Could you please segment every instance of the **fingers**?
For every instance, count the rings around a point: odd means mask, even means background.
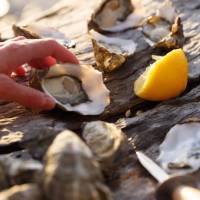
[[[49,56],[51,56],[58,60],[62,62],[67,62],[77,64],[79,63],[78,59],[76,58],[74,54],[73,54],[64,47],[54,40],[52,39],[35,39],[33,40],[27,39],[24,40],[14,41],[12,43],[4,44],[6,45],[0,47],[0,57],[2,69],[1,68],[0,73],[10,73],[11,69],[13,71],[16,67],[22,64]]]
[[[25,86],[19,84],[14,81],[7,76],[2,74],[0,74],[0,99],[2,100],[19,102],[18,103],[24,106],[32,109],[47,110],[53,109],[55,106],[55,102],[49,97],[45,94],[39,91],[32,88],[29,88]]]
[[[47,57],[33,60],[29,62],[29,65],[35,68],[40,68],[38,69],[47,68],[51,66],[56,64],[56,59],[50,56]]]

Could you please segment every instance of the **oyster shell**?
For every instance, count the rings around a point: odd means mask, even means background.
[[[87,200],[110,200],[112,199],[110,191],[103,183],[103,178],[98,164],[95,160],[91,151],[87,145],[74,133],[67,130],[62,132],[57,136],[48,150],[46,155],[44,171],[44,176],[42,182],[43,187],[46,197],[50,200]]]
[[[88,28],[89,30],[93,29],[99,32],[117,32],[122,31],[128,28],[138,27],[141,21],[141,17],[140,16],[133,13],[134,9],[133,5],[131,1],[132,0],[101,0],[99,4],[98,2],[98,7],[94,12],[91,17],[88,24]]]
[[[122,148],[125,143],[125,136],[121,130],[114,124],[101,121],[93,121],[95,122],[90,122],[85,125],[83,132],[83,137],[87,144],[90,148],[94,154],[98,162],[102,164],[103,168],[113,164],[112,163],[116,156]]]
[[[35,24],[31,24],[29,25],[22,25],[24,26],[17,25],[13,25],[13,27],[12,27],[15,34],[15,36],[23,36],[30,39],[50,38],[56,39],[57,41],[63,45],[68,48],[73,48],[77,45],[76,44],[74,41],[67,38],[66,38],[65,34],[52,27],[46,27],[41,25]]]
[[[25,184],[23,185],[18,185],[11,188],[0,193],[0,200],[42,200],[42,198],[38,187],[36,186],[38,185],[30,184]]]
[[[109,72],[110,72],[120,67],[126,60],[129,56],[133,55],[136,49],[137,45],[134,41],[113,37],[108,37],[104,35],[98,33],[93,30],[92,29],[89,33],[91,37],[93,45],[94,53],[96,60],[97,67],[100,71]]]
[[[176,125],[168,132],[166,137],[162,144],[160,146],[160,154],[157,160],[158,160],[161,165],[168,173],[180,175],[190,173],[195,171],[199,169],[200,167],[200,123],[194,122],[190,123],[188,123]]]
[[[167,0],[162,5],[160,9],[158,9],[156,14],[148,17],[146,21],[143,25],[143,32],[146,37],[146,40],[149,45],[154,47],[161,48],[165,48],[169,49],[178,48],[182,47],[184,43],[184,37],[182,24],[181,19],[177,14],[175,9],[172,4],[171,1]]]
[[[77,112],[84,115],[97,115],[102,113],[107,105],[109,105],[110,101],[109,95],[109,91],[106,87],[103,82],[102,73],[96,70],[92,67],[88,65],[83,65],[65,64],[61,65],[57,64],[57,65],[53,66],[48,70],[38,70],[34,76],[34,79],[30,85],[34,85],[35,82],[40,82],[42,88],[45,93],[52,97],[59,106],[63,109],[67,111],[72,111]]]

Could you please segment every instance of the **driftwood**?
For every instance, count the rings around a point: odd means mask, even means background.
[[[151,54],[163,53],[151,49],[145,42],[139,29],[130,30],[120,33],[120,37],[131,38],[139,43],[135,55],[126,62],[122,68],[104,77],[105,82],[111,92],[112,103],[101,116],[84,118],[79,115],[71,113],[66,113],[60,110],[51,111],[47,113],[35,114],[14,103],[1,103],[0,108],[0,131],[1,135],[0,142],[0,154],[8,153],[18,151],[23,155],[22,149],[28,149],[29,154],[33,157],[41,160],[47,147],[58,132],[67,128],[74,130],[80,133],[81,122],[100,118],[111,121],[123,116],[127,110],[131,109],[132,118],[127,121],[132,123],[124,130],[128,137],[133,137],[137,135],[138,141],[138,147],[144,151],[155,160],[158,152],[158,146],[162,141],[168,130],[174,125],[190,118],[200,118],[200,88],[199,84],[200,70],[199,63],[200,65],[200,27],[199,23],[200,19],[200,2],[195,0],[188,1],[186,0],[172,0],[178,10],[183,21],[186,40],[184,48],[189,60],[189,82],[187,90],[179,97],[175,99],[163,102],[153,103],[141,100],[134,95],[133,90],[133,82],[144,69],[152,62],[151,58]],[[54,8],[51,16],[51,11],[46,11],[45,15],[38,15],[32,20],[42,24],[47,24],[58,28],[65,33],[69,38],[74,39],[77,43],[77,47],[73,50],[82,63],[95,64],[91,42],[87,35],[87,27],[86,23],[96,2],[93,0],[81,1],[69,0],[60,7]],[[132,149],[129,154],[123,157],[120,165],[107,177],[107,181],[114,195],[115,200],[154,200],[154,193],[157,183],[139,164]],[[142,4],[146,10],[145,14],[148,15],[153,13],[160,0],[147,0]],[[138,111],[142,111],[137,116]]]

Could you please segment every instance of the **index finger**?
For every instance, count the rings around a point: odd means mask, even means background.
[[[15,41],[13,42],[0,47],[0,55],[1,65],[3,69],[0,72],[5,71],[12,67],[12,71],[13,70],[18,66],[36,59],[45,58],[43,57],[51,56],[62,62],[67,62],[71,63],[78,64],[79,62],[75,55],[68,50],[53,39],[24,39],[26,40]]]

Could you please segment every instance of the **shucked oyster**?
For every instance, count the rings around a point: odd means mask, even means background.
[[[56,39],[59,42],[63,45],[67,47],[67,48],[71,48],[76,46],[76,44],[74,41],[67,38],[66,38],[65,34],[52,27],[47,27],[35,24],[30,24],[32,25],[26,25],[22,26],[18,25],[13,25],[13,27],[12,27],[15,34],[15,36],[23,36],[30,39],[50,38]]]
[[[103,82],[102,73],[87,65],[83,65],[65,64],[61,65],[57,64],[58,65],[53,66],[48,70],[38,70],[34,76],[34,80],[31,82],[40,82],[43,91],[54,99],[57,104],[63,109],[67,111],[72,111],[80,113],[84,115],[97,115],[102,113],[107,105],[109,105],[110,101],[109,95],[109,91],[106,87]]]
[[[94,54],[96,59],[97,68],[101,71],[108,72],[110,72],[120,67],[126,60],[129,56],[133,55],[136,49],[137,45],[134,41],[112,37],[108,37],[104,35],[98,33],[93,30],[89,31],[92,41],[94,50]]]
[[[93,159],[93,155],[91,151],[85,143],[74,133],[70,131],[66,130],[59,134],[53,142],[47,152],[45,162],[44,173],[44,177],[42,180],[42,186],[46,196],[48,200],[110,200],[112,199],[110,191],[103,183],[102,173],[101,172],[98,163]]]
[[[150,16],[144,24],[143,27],[143,32],[146,37],[146,41],[150,44],[148,45],[161,48],[173,49],[174,48],[179,48],[183,46],[184,42],[184,37],[182,25],[180,17],[177,14],[175,9],[172,4],[173,3],[168,0],[166,0],[162,5],[155,15]]]
[[[121,129],[117,128],[115,124],[105,122],[101,121],[93,121],[95,122],[90,122],[85,125],[83,132],[83,137],[90,148],[94,154],[96,158],[101,164],[104,167],[108,166],[112,163],[116,156],[122,148],[125,143],[125,136],[121,130]]]
[[[172,173],[183,175],[181,174],[185,174],[193,172],[199,169],[200,167],[200,123],[198,122],[194,122],[190,123],[180,124],[173,127],[168,133],[164,141],[160,146],[160,154],[158,158],[158,160],[161,164],[164,169],[169,173],[174,174]]]
[[[98,7],[92,15],[88,25],[89,30],[93,29],[99,32],[105,31],[108,32],[117,32],[122,31],[128,28],[132,28],[136,26],[138,26],[141,21],[141,17],[133,13],[134,8],[132,4],[131,0],[101,0],[99,5]]]

